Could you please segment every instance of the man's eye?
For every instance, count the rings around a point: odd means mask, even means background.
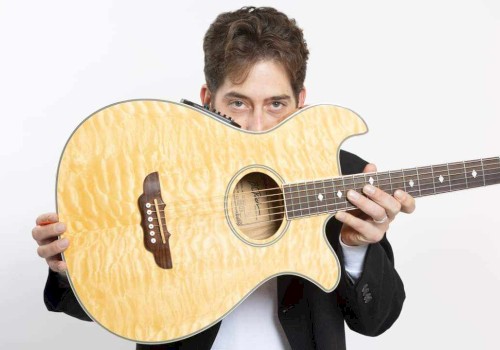
[[[275,108],[279,108],[285,105],[281,102],[277,101],[273,101],[272,103],[272,107]]]
[[[239,107],[238,108],[243,106],[244,105],[242,101],[234,101],[230,103],[235,107]]]

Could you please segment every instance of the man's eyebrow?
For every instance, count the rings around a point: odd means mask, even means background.
[[[244,99],[248,99],[248,97],[244,95],[234,91],[230,91],[224,95],[224,98],[233,98]],[[269,100],[275,101],[280,100],[290,100],[291,98],[292,97],[286,94],[281,94],[283,95],[272,96],[266,99]]]
[[[224,98],[233,98],[244,99],[248,99],[248,97],[244,95],[234,91],[230,91],[224,95]]]
[[[284,95],[279,95],[270,97],[269,100],[277,101],[278,100],[290,100],[291,98],[292,97],[286,94],[282,94]]]

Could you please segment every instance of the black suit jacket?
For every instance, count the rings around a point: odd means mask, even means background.
[[[326,226],[327,238],[337,254],[341,263],[341,280],[336,290],[331,293],[325,293],[312,283],[297,276],[278,276],[278,312],[280,321],[292,348],[299,350],[315,349],[322,350],[340,350],[346,348],[345,340],[344,321],[351,329],[364,335],[373,336],[379,335],[389,328],[400,314],[405,297],[403,284],[394,267],[394,256],[390,245],[385,236],[379,243],[370,245],[367,251],[362,274],[356,283],[352,283],[344,268],[344,260],[339,241],[341,223],[332,218]],[[81,308],[66,279],[58,274],[50,270],[44,292],[45,304],[50,311],[63,312],[83,320],[92,321]],[[190,338],[173,343],[158,345],[147,345],[137,344],[137,349],[146,350],[180,349],[185,350],[207,350],[211,348],[220,326],[220,322],[212,327]],[[341,170],[344,175],[362,172],[367,162],[348,152],[340,151]]]

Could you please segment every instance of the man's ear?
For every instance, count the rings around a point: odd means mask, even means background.
[[[211,93],[206,84],[203,84],[201,88],[200,95],[200,97],[202,105],[210,105],[212,96]]]
[[[306,96],[306,90],[305,86],[304,86],[299,93],[298,97],[297,106],[299,108],[300,108],[304,107]]]

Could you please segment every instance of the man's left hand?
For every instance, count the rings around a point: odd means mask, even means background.
[[[380,241],[384,236],[385,232],[389,229],[390,224],[400,212],[411,213],[415,210],[415,199],[407,193],[399,189],[395,191],[393,196],[371,185],[368,184],[363,187],[364,196],[353,190],[349,190],[347,196],[348,200],[359,209],[351,212],[338,212],[334,217],[344,224],[341,230],[341,238],[344,243],[352,246],[376,243]],[[363,171],[365,173],[376,172],[378,168],[373,164],[367,164]]]

